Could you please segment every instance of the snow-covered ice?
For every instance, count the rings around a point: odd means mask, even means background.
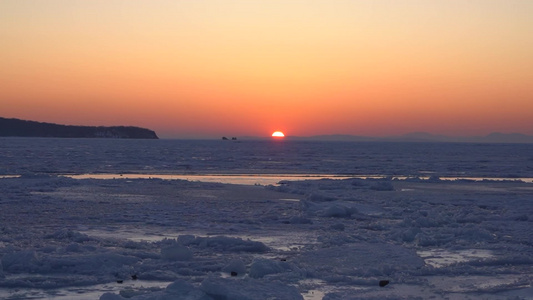
[[[294,142],[288,141],[148,141],[0,138],[0,298],[15,299],[327,299],[533,299],[533,184],[514,179],[533,177],[533,145],[349,143]],[[349,179],[285,180],[276,185],[244,185],[156,178],[76,179],[59,175],[94,174],[256,174],[330,174],[354,177]],[[441,180],[440,177],[459,177],[506,178],[506,181]],[[386,177],[364,179],[366,174]],[[385,280],[390,283],[380,288],[379,282]]]

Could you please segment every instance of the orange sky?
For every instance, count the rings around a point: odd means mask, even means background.
[[[268,136],[277,129],[289,135],[349,134],[387,136],[419,131],[451,135],[481,135],[496,131],[533,134],[533,0],[504,0],[362,1],[223,0],[217,1],[59,0],[2,0],[0,6],[0,116],[76,125],[133,125],[151,128],[165,138],[196,138],[228,136]]]

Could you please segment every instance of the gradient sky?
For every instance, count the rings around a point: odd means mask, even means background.
[[[496,131],[533,134],[533,0],[420,0],[302,1],[280,0],[161,1],[113,0],[34,0],[1,0],[0,5],[0,116],[66,124],[87,125],[132,125],[152,128],[162,137],[177,138],[235,136],[267,136],[277,129],[291,135],[346,134],[384,136],[420,131],[450,135],[481,135]]]

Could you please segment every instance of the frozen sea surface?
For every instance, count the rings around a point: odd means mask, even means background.
[[[0,298],[9,299],[396,299],[533,299],[533,184],[511,179],[533,177],[533,145],[349,143],[242,141],[146,141],[51,139],[10,139],[0,139],[0,174],[13,176],[0,177]],[[130,174],[327,174],[349,176],[380,174],[392,177],[283,181],[278,185],[249,185],[150,178],[136,179],[72,179],[57,174]],[[506,181],[439,180],[438,177],[481,177],[510,179]],[[408,177],[403,180],[393,179],[392,175]]]
[[[412,176],[430,176],[434,174],[441,176],[498,177],[508,178],[533,177],[533,144],[473,144],[431,143],[364,143],[342,142],[280,141],[233,141],[141,140],[0,138],[0,175],[14,175],[26,173],[79,174],[94,173],[188,174],[326,174],[370,175],[374,174]]]

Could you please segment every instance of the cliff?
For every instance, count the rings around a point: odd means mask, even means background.
[[[45,123],[25,120],[4,118],[0,117],[0,136],[21,137],[50,137],[73,138],[116,138],[139,139],[159,139],[154,131],[144,128],[128,126],[114,126],[110,127],[98,126],[80,126],[62,125],[50,123]]]

